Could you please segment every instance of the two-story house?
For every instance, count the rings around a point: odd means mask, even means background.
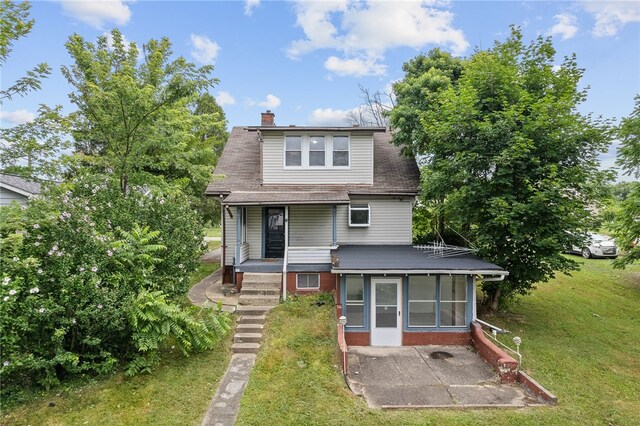
[[[387,129],[379,127],[319,127],[275,126],[273,112],[263,113],[261,125],[253,127],[234,127],[216,168],[216,177],[206,190],[206,195],[219,197],[222,204],[224,281],[235,282],[240,290],[243,274],[249,272],[273,272],[282,274],[282,294],[316,291],[334,291],[339,313],[346,316],[346,342],[351,345],[463,344],[469,342],[470,323],[475,319],[475,279],[480,276],[498,281],[508,273],[503,269],[463,251],[454,253],[414,248],[412,244],[412,211],[419,189],[419,171],[415,160],[401,155],[400,149],[390,143],[391,135]]]

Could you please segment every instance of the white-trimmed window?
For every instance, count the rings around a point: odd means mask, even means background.
[[[440,326],[447,327],[466,326],[467,287],[467,276],[461,275],[454,275],[450,276],[442,275],[440,278]]]
[[[370,204],[349,204],[349,226],[354,227],[366,227],[370,226]]]
[[[285,136],[285,165],[289,167],[294,166],[302,166],[302,136]]]
[[[408,327],[434,327],[437,325],[436,320],[437,304],[436,281],[436,276],[414,275],[409,276],[408,291]]]
[[[301,273],[303,274],[296,274],[296,289],[320,289],[320,278],[318,274]]]
[[[332,139],[333,141],[333,154],[332,163],[334,167],[349,167],[349,137],[345,135],[334,135]]]
[[[309,167],[325,167],[325,140],[324,136],[311,136],[309,139]]]
[[[356,276],[351,275],[346,276],[345,297],[345,306],[347,322],[347,326],[352,327],[364,327],[364,278],[361,276]]]

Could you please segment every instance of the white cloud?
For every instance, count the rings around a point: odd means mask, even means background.
[[[640,22],[640,7],[637,1],[612,1],[608,2],[600,1],[588,1],[583,3],[584,9],[593,15],[595,20],[595,24],[592,32],[594,36],[599,37],[612,36],[616,35],[621,28],[629,23]]]
[[[24,109],[12,111],[0,111],[0,120],[5,121],[11,124],[16,125],[24,124],[31,121],[35,120],[35,114],[31,112]]]
[[[64,11],[71,16],[97,29],[103,29],[106,24],[110,24],[123,25],[129,22],[132,13],[129,7],[125,3],[130,2],[127,0],[60,0]]]
[[[550,29],[549,34],[552,35],[560,35],[563,41],[574,37],[576,34],[579,28],[577,24],[577,19],[574,15],[566,14],[559,14],[554,16],[554,19],[558,22]]]
[[[452,21],[454,16],[447,8],[447,3],[436,0],[414,0],[397,2],[387,1],[372,1],[340,0],[338,1],[315,2],[297,1],[295,8],[297,24],[305,32],[305,38],[292,41],[286,51],[287,55],[294,59],[318,49],[334,49],[344,54],[343,65],[352,60],[373,64],[383,59],[386,50],[401,47],[409,47],[420,49],[429,44],[443,46],[452,50],[454,54],[463,54],[469,46],[462,31],[453,27]],[[377,74],[380,69],[375,67],[371,69]],[[349,63],[354,66],[354,62]]]
[[[348,110],[344,110],[328,108],[319,108],[314,110],[311,114],[308,119],[308,124],[318,126],[344,126],[348,124],[347,115],[350,111]]]
[[[222,106],[227,105],[232,105],[236,103],[235,99],[229,92],[225,91],[219,91],[215,97],[218,104],[218,105]]]
[[[217,43],[202,35],[191,34],[191,43],[194,48],[190,53],[195,60],[203,64],[213,64],[221,48]]]
[[[281,105],[281,100],[276,96],[272,94],[268,94],[265,99],[261,101],[257,101],[252,99],[247,99],[245,103],[249,106],[260,106],[264,107],[268,109],[274,109]]]
[[[260,4],[260,0],[245,0],[244,14],[248,16],[251,16],[254,8],[258,7]]]
[[[375,59],[370,58],[362,60],[357,58],[347,59],[341,59],[335,56],[331,56],[325,61],[324,65],[326,69],[334,73],[342,76],[351,75],[359,77],[369,75],[384,75],[386,71],[386,66],[382,64],[377,63]]]

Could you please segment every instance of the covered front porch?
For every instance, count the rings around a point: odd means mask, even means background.
[[[281,273],[283,277],[283,293],[297,291],[325,290],[332,291],[335,287],[335,281],[331,273],[331,251],[337,249],[337,207],[349,203],[349,196],[343,192],[335,193],[317,192],[319,193],[277,194],[233,193],[224,201],[225,229],[223,245],[224,251],[225,281],[241,283],[242,275],[247,272],[258,273]]]

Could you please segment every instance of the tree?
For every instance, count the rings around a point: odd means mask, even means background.
[[[69,122],[62,114],[62,106],[50,108],[45,105],[41,105],[38,112],[38,116],[32,121],[9,128],[0,129],[0,167],[3,172],[21,176],[28,179],[37,180],[60,180],[70,157],[64,154],[64,150],[70,148],[70,143],[67,138]]]
[[[35,21],[28,19],[31,5],[27,2],[16,3],[9,0],[2,0],[0,3],[0,64],[5,65],[13,47],[13,43],[19,39],[26,36],[32,29]],[[0,89],[0,105],[6,100],[11,100],[15,95],[23,96],[30,91],[40,89],[42,79],[47,77],[50,73],[50,67],[45,63],[40,63],[31,70],[27,71],[26,76],[20,78],[5,89]]]
[[[519,29],[513,27],[511,34],[504,42],[496,42],[492,49],[475,52],[469,59],[459,60],[436,50],[405,65],[406,78],[393,86],[397,96],[397,106],[390,114],[395,141],[423,158],[428,172],[423,174],[423,191],[430,199],[441,197],[442,211],[455,222],[481,256],[509,270],[509,275],[503,282],[483,282],[482,289],[487,296],[486,307],[495,311],[504,299],[517,293],[526,294],[535,284],[552,278],[556,271],[567,272],[578,268],[578,263],[560,254],[569,245],[579,245],[591,222],[588,206],[595,198],[595,182],[600,180],[598,156],[609,145],[608,122],[581,115],[575,108],[585,99],[586,93],[577,88],[582,74],[573,56],[565,58],[559,70],[554,70],[555,51],[550,38],[539,38],[528,45],[524,44]]]
[[[359,89],[361,93],[362,104],[353,110],[349,111],[346,116],[346,121],[353,125],[364,126],[370,126],[389,127],[388,112],[394,105],[394,99],[393,94],[380,91],[373,92],[359,84]]]
[[[215,139],[198,137],[193,130],[213,127],[221,131],[225,125],[224,116],[214,113],[193,114],[198,97],[218,81],[210,76],[213,66],[198,67],[181,57],[171,60],[171,44],[168,39],[152,40],[143,45],[141,58],[136,43],[127,44],[118,29],[112,31],[110,41],[106,35],[99,37],[96,44],[90,43],[77,34],[71,36],[65,46],[75,62],[71,67],[62,67],[63,74],[75,90],[69,97],[78,109],[72,116],[75,146],[84,164],[98,171],[111,171],[119,178],[121,191],[126,194],[132,185],[153,185],[193,193],[210,179],[213,166],[211,153]]]
[[[629,183],[631,188],[621,206],[616,218],[616,224],[615,229],[618,243],[625,251],[624,255],[618,258],[614,263],[614,267],[623,268],[640,258],[640,182]],[[629,117],[623,119],[618,129],[618,137],[621,142],[618,152],[618,163],[627,175],[632,175],[640,179],[640,95],[635,96],[635,108]]]

